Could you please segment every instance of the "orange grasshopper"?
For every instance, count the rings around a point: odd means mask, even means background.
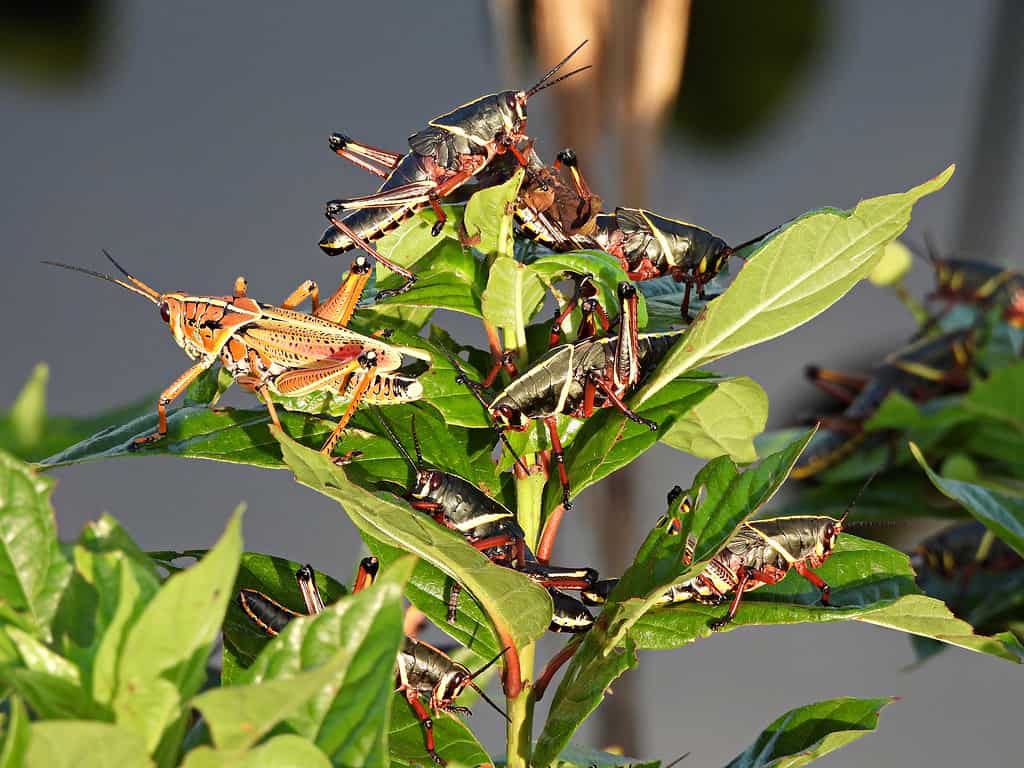
[[[44,263],[90,275],[116,284],[155,303],[178,344],[195,363],[161,393],[157,405],[159,424],[157,432],[134,439],[136,447],[161,440],[167,433],[166,408],[200,375],[219,359],[237,383],[263,398],[274,426],[282,428],[271,395],[298,397],[321,391],[335,391],[351,402],[320,451],[330,456],[339,437],[361,401],[382,404],[413,401],[422,395],[422,386],[415,379],[396,374],[404,355],[431,362],[430,354],[417,348],[393,345],[346,328],[371,271],[371,261],[358,256],[337,291],[321,304],[317,284],[311,280],[304,282],[278,306],[260,303],[247,296],[245,278],[237,277],[232,296],[196,296],[180,292],[160,293],[134,277],[104,251],[106,256],[127,281],[75,266],[49,261]],[[307,296],[312,302],[312,314],[294,310]]]

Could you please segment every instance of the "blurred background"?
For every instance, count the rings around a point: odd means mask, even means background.
[[[51,412],[84,417],[161,389],[187,365],[148,304],[38,264],[44,257],[103,269],[103,247],[157,289],[221,293],[243,272],[254,296],[277,301],[305,277],[332,287],[344,266],[319,252],[323,200],[372,191],[374,180],[328,152],[326,136],[335,129],[397,151],[428,118],[484,93],[527,84],[585,37],[591,41],[578,58],[596,67],[531,101],[530,129],[545,160],[566,144],[576,147],[588,179],[609,204],[640,205],[708,227],[730,242],[740,242],[808,209],[906,189],[956,162],[959,170],[947,188],[916,208],[909,239],[929,233],[944,251],[1021,266],[1024,233],[1021,130],[1024,5],[1012,2],[712,2],[566,2],[304,3],[292,8],[235,3],[79,2],[4,5],[0,12],[0,167],[8,190],[0,214],[5,250],[0,292],[5,336],[0,406],[10,404],[37,361],[51,364]],[[834,696],[903,696],[885,712],[879,733],[825,759],[830,766],[1018,764],[1020,671],[991,658],[950,650],[916,671],[906,637],[864,625],[832,624],[740,630],[677,652],[647,654],[575,740],[600,747],[617,742],[639,757],[668,759],[690,750],[686,765],[722,765],[753,740],[763,726],[791,707]],[[282,554],[346,578],[361,550],[356,532],[337,506],[276,471],[165,458],[124,460],[56,470],[58,522],[66,539],[105,509],[117,515],[146,549],[207,547],[239,500],[247,500],[246,548]],[[717,371],[754,376],[771,397],[770,428],[814,412],[815,392],[801,377],[805,362],[859,369],[911,334],[915,323],[893,296],[863,284],[828,312],[786,337],[720,362]],[[584,494],[564,526],[555,560],[618,572],[661,510],[668,487],[687,484],[700,463],[660,445],[633,466]],[[481,713],[473,725],[492,748],[502,744],[501,723]],[[920,265],[908,284],[921,294],[932,276]],[[444,322],[463,337],[480,333],[451,315]],[[560,644],[544,640],[542,660]]]

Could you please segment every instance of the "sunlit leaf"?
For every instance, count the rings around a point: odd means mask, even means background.
[[[808,321],[840,298],[874,267],[881,255],[881,249],[906,229],[913,206],[921,198],[943,187],[954,171],[951,165],[942,174],[904,193],[862,200],[852,212],[821,211],[796,219],[755,250],[724,294],[709,305],[671,352],[633,402],[640,405],[682,373],[758,343],[772,339]]]
[[[731,761],[726,768],[799,768],[876,730],[880,710],[895,700],[891,698],[868,699],[840,698],[811,704],[791,710],[771,723],[750,747]]]

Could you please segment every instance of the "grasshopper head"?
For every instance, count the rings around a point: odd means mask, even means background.
[[[193,338],[193,331],[187,327],[188,302],[185,294],[178,292],[162,294],[158,297],[158,309],[162,320],[169,328],[176,343],[193,359],[197,358],[201,353],[201,347]]]
[[[503,395],[494,401],[489,408],[496,426],[513,431],[525,431],[529,425],[529,419],[525,418],[522,409],[510,395]]]
[[[416,472],[416,477],[413,487],[409,493],[411,497],[418,499],[428,498],[434,495],[444,482],[444,473],[436,470],[426,469],[419,468]]]

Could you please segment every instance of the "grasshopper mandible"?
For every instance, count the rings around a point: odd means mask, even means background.
[[[160,293],[133,276],[104,251],[125,280],[87,269],[50,261],[45,263],[96,277],[116,284],[157,304],[161,318],[169,327],[176,342],[195,363],[162,392],[157,402],[158,431],[135,439],[135,448],[161,440],[167,433],[167,408],[195,379],[219,359],[238,384],[263,398],[273,425],[282,428],[271,394],[293,398],[319,391],[334,390],[351,401],[320,451],[329,455],[361,400],[382,404],[415,400],[422,395],[422,386],[414,379],[396,374],[404,355],[430,362],[430,354],[417,348],[392,345],[346,328],[371,271],[371,262],[364,257],[357,257],[338,290],[321,304],[317,285],[312,279],[301,284],[278,306],[260,303],[246,295],[247,284],[243,276],[236,279],[232,296],[198,296],[180,292]],[[312,314],[294,310],[308,297],[312,302]]]

